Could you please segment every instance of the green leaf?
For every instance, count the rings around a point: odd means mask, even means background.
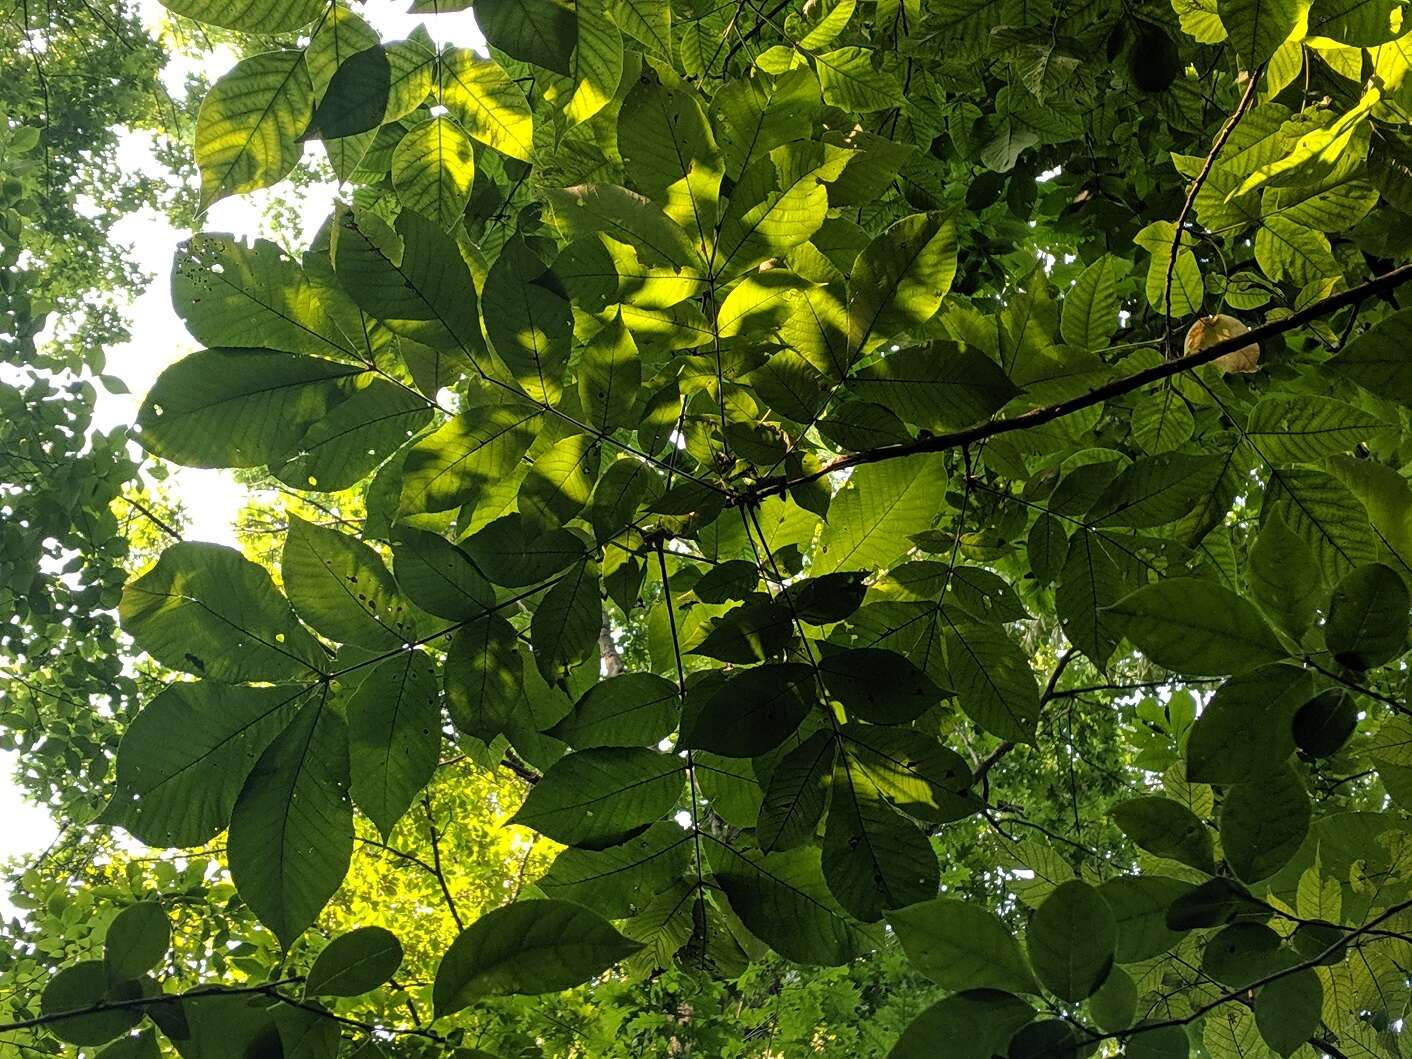
[[[432,420],[431,403],[410,387],[374,378],[310,426],[295,444],[270,464],[270,472],[283,481],[298,488],[334,493],[355,486]]]
[[[1266,1043],[1281,1056],[1288,1057],[1318,1032],[1324,1000],[1324,990],[1317,973],[1312,968],[1283,976],[1263,986],[1256,995],[1254,1008],[1257,1027]]]
[[[935,896],[940,878],[937,857],[926,834],[884,802],[878,786],[861,770],[853,771],[846,757],[835,767],[822,851],[822,869],[830,891],[846,910],[861,921],[879,921],[885,911],[908,906]]]
[[[1159,313],[1165,312],[1167,289],[1166,278],[1176,234],[1170,221],[1158,221],[1150,224],[1135,236],[1134,241],[1150,253],[1144,288],[1149,305]],[[1170,312],[1175,317],[1182,317],[1201,312],[1204,292],[1202,274],[1194,253],[1185,244],[1178,248],[1170,291]]]
[[[843,620],[855,612],[861,604],[866,594],[866,587],[859,572],[844,572],[805,578],[790,585],[790,600],[799,620],[810,624],[823,625]]]
[[[1321,470],[1296,468],[1274,471],[1264,493],[1260,514],[1262,527],[1276,514],[1282,517],[1289,529],[1309,546],[1319,567],[1328,583],[1335,583],[1358,566],[1378,561],[1376,540],[1367,512],[1357,496],[1335,478]]]
[[[873,62],[874,51],[864,48],[850,46],[814,56],[820,85],[825,102],[849,112],[859,111],[868,112],[902,105],[902,86],[891,72],[876,67]]]
[[[1175,522],[1187,515],[1205,498],[1214,493],[1230,462],[1220,455],[1198,456],[1175,451],[1138,459],[1121,471],[1095,501],[1087,514],[1087,521],[1109,527],[1151,528]]]
[[[1112,807],[1111,816],[1114,822],[1136,845],[1154,855],[1175,860],[1209,874],[1214,872],[1211,834],[1199,818],[1187,807],[1170,799],[1153,795],[1147,795],[1126,800]]]
[[[655,745],[676,730],[680,715],[680,696],[675,684],[653,673],[637,672],[611,676],[593,685],[579,698],[572,711],[547,732],[577,749],[605,746]]]
[[[1122,558],[1120,546],[1105,535],[1080,528],[1072,535],[1054,594],[1054,605],[1065,635],[1100,669],[1105,667],[1122,638],[1122,628],[1107,608],[1127,594],[1133,588],[1115,554]]]
[[[569,900],[590,907],[611,919],[626,918],[649,903],[654,894],[686,872],[694,847],[693,836],[671,821],[659,821],[641,834],[621,844],[601,850],[563,849],[536,884],[548,897]]]
[[[1239,987],[1262,980],[1265,976],[1287,968],[1292,961],[1292,952],[1282,945],[1281,935],[1264,923],[1238,922],[1224,927],[1206,942],[1202,957],[1202,972],[1214,982],[1233,987]]]
[[[534,786],[511,822],[532,828],[559,843],[592,849],[615,845],[664,815],[676,802],[684,783],[684,760],[637,746],[633,748],[595,748],[566,755],[549,768]]]
[[[929,345],[899,350],[858,370],[847,388],[861,399],[886,406],[906,422],[937,433],[974,424],[991,416],[1020,392],[993,360],[974,350],[946,342],[936,342]]]
[[[140,648],[164,665],[218,681],[274,680],[314,677],[325,658],[311,635],[297,622],[287,602],[279,595],[266,571],[229,547],[184,541],[168,547],[151,569],[125,587],[119,611],[123,627]]]
[[[634,413],[640,399],[639,391],[642,384],[642,368],[637,348],[619,312],[583,347],[578,366],[578,384],[580,399],[588,424],[596,430],[605,431],[635,425]]]
[[[388,981],[402,964],[403,950],[398,938],[386,928],[374,925],[354,929],[338,936],[322,949],[305,978],[304,989],[305,996],[356,996],[366,993]]]
[[[1293,768],[1286,766],[1268,773],[1260,781],[1234,785],[1227,791],[1220,810],[1220,838],[1226,861],[1238,877],[1249,883],[1257,882],[1272,875],[1287,863],[1299,849],[1309,828],[1311,812],[1309,798]]]
[[[819,674],[828,693],[852,715],[879,724],[903,724],[913,720],[940,701],[943,693],[927,675],[907,658],[894,651],[878,648],[854,648],[826,654],[818,663]]]
[[[1095,888],[1080,880],[1070,880],[1057,887],[1039,907],[1030,923],[1026,939],[1031,962],[1041,982],[1061,999],[1073,1003],[1093,995],[1108,976],[1114,961],[1117,942],[1117,925],[1113,912]]]
[[[1323,630],[1326,645],[1338,663],[1350,669],[1365,670],[1391,661],[1406,651],[1410,600],[1407,585],[1394,569],[1379,563],[1358,567],[1338,583],[1331,597]]]
[[[1186,749],[1188,781],[1228,785],[1248,781],[1267,771],[1282,769],[1295,748],[1291,726],[1297,710],[1314,695],[1314,684],[1308,670],[1285,664],[1264,667],[1226,681],[1214,694],[1189,731]]]
[[[456,633],[448,648],[444,669],[444,678],[448,709],[453,723],[462,731],[488,743],[509,726],[523,702],[524,669],[515,629],[501,615],[489,613],[470,621]]]
[[[1350,451],[1362,444],[1377,444],[1391,429],[1389,424],[1355,406],[1329,398],[1301,395],[1268,395],[1255,406],[1246,425],[1246,434],[1267,459],[1280,463],[1299,462],[1314,463],[1331,454]]]
[[[962,992],[946,997],[927,1008],[909,1024],[890,1053],[888,1059],[930,1059],[940,1053],[956,1059],[988,1059],[1004,1053],[1013,1035],[1035,1017],[1034,1009],[1027,1003],[1009,993],[991,989],[977,989]]]
[[[873,570],[891,565],[909,548],[911,536],[927,528],[937,514],[939,497],[945,483],[945,465],[938,455],[921,455],[858,467],[830,504],[830,518],[819,539],[811,572],[815,576],[845,570]]]
[[[552,189],[546,192],[556,224],[566,239],[602,234],[634,247],[644,264],[663,264],[679,269],[699,270],[702,264],[699,253],[687,232],[647,198],[621,187],[610,185],[581,185],[563,189]]]
[[[171,928],[167,915],[160,904],[154,901],[141,901],[124,908],[110,923],[105,937],[103,962],[110,983],[116,984],[138,978],[155,968],[166,956],[171,943]]]
[[[654,473],[649,466],[634,458],[628,457],[612,461],[599,479],[589,503],[588,520],[593,527],[596,540],[601,543],[610,540],[629,528],[648,492],[656,486]],[[609,572],[604,576],[611,594],[611,573],[614,564],[630,562],[625,554],[614,555],[610,554],[605,558],[609,563]],[[618,596],[612,596],[626,612],[631,609],[633,603]]]
[[[275,34],[298,29],[314,21],[326,7],[324,0],[162,0],[162,5],[172,12],[198,21],[231,29],[266,34]]]
[[[1172,902],[1166,917],[1167,926],[1176,932],[1224,925],[1244,916],[1262,919],[1268,916],[1268,906],[1256,898],[1241,884],[1225,876],[1217,876],[1193,888]]]
[[[477,24],[489,44],[514,58],[568,76],[574,73],[570,61],[577,39],[574,9],[558,0],[512,0],[502,3],[480,3],[476,5]]]
[[[432,90],[435,55],[425,44],[414,39],[373,46],[357,52],[339,65],[329,81],[304,134],[307,139],[317,136],[325,140],[344,138],[373,130],[411,114],[420,106]]]
[[[1108,345],[1119,323],[1118,281],[1125,276],[1129,268],[1127,261],[1109,254],[1105,254],[1085,268],[1062,300],[1061,333],[1065,342],[1083,351],[1099,351]]]
[[[1106,881],[1099,886],[1099,893],[1112,909],[1117,927],[1116,961],[1123,964],[1139,962],[1160,955],[1178,942],[1182,936],[1167,926],[1167,911],[1173,902],[1192,889],[1189,883],[1163,876],[1145,875],[1121,876]]]
[[[802,964],[817,966],[841,966],[855,958],[863,948],[862,938],[828,893],[821,874],[819,850],[809,847],[769,854],[738,850],[713,839],[707,848],[713,877],[748,930],[786,958]]]
[[[1173,671],[1190,675],[1218,675],[1243,673],[1264,664],[1284,659],[1287,655],[1253,604],[1217,583],[1199,578],[1173,578],[1137,590],[1106,610],[1122,622],[1125,636],[1155,663]]]
[[[151,454],[190,467],[254,467],[279,461],[299,445],[306,432],[352,395],[369,376],[364,368],[316,358],[255,349],[208,349],[183,358],[165,370],[148,393],[138,414],[139,440]]]
[[[948,990],[997,989],[1026,993],[1037,993],[1037,986],[1019,944],[1004,923],[993,913],[974,903],[947,897],[938,898],[891,912],[887,918],[914,968]]]
[[[429,613],[448,619],[462,621],[476,618],[495,604],[495,591],[464,551],[437,534],[400,527],[392,549],[397,584],[416,605]]]
[[[756,826],[756,838],[765,853],[798,847],[814,838],[827,801],[827,780],[832,775],[836,753],[836,741],[829,732],[817,731],[783,757],[774,768],[764,792]]]
[[[1250,551],[1246,572],[1246,580],[1252,595],[1261,608],[1291,635],[1301,636],[1311,623],[1320,594],[1320,575],[1310,547],[1289,529],[1280,515],[1276,512],[1267,519]]]
[[[220,79],[204,97],[197,116],[194,150],[201,176],[200,209],[204,210],[223,197],[274,185],[291,171],[303,153],[299,137],[308,124],[313,108],[313,87],[301,51],[275,51],[246,57]]]
[[[481,492],[512,472],[535,438],[535,424],[542,412],[537,408],[496,405],[461,413],[415,444],[407,453],[401,478],[399,509],[410,512],[447,510],[477,499]],[[482,563],[477,563],[493,581],[495,575]]]
[[[348,359],[356,349],[318,299],[317,293],[298,263],[276,244],[259,238],[250,245],[231,236],[203,232],[178,245],[172,264],[172,305],[194,338],[209,346],[255,347],[341,359]]]
[[[1333,255],[1327,238],[1321,233],[1299,224],[1282,214],[1265,218],[1255,237],[1256,259],[1270,279],[1277,281],[1287,279],[1301,286],[1340,275],[1340,269]]]
[[[530,628],[531,644],[539,671],[551,684],[565,677],[571,669],[596,655],[603,619],[599,573],[597,564],[583,559],[548,591],[535,609]]]
[[[633,184],[652,199],[669,205],[674,197],[683,199],[680,221],[704,235],[713,228],[722,169],[722,158],[697,95],[684,85],[679,87],[643,77],[624,98],[618,117],[618,147]],[[680,184],[675,193],[669,190]]]
[[[1345,44],[1360,47],[1371,47],[1387,43],[1396,37],[1398,26],[1393,14],[1400,8],[1389,0],[1315,0],[1308,11],[1309,36],[1326,37]]]
[[[130,980],[110,987],[103,960],[84,960],[66,967],[49,979],[39,999],[40,1016],[51,1018],[64,1012],[88,1008],[100,1003],[135,999],[141,995],[141,985]],[[68,1018],[56,1019],[50,1024],[50,1031],[61,1040],[78,1045],[95,1045],[105,1043],[128,1032],[141,1020],[142,1009],[134,1006]]]
[[[768,663],[736,671],[723,682],[716,685],[701,705],[692,704],[682,725],[681,742],[683,746],[708,751],[730,757],[754,757],[774,749],[794,732],[816,702],[815,674],[813,668],[800,662]]]
[[[147,1028],[142,1030],[135,1036],[131,1035],[119,1038],[98,1053],[98,1059],[162,1059],[155,1029]]]
[[[875,726],[851,721],[840,730],[844,752],[850,760],[850,769],[862,771],[882,794],[908,815],[925,821],[943,823],[963,818],[977,811],[978,801],[967,793],[972,781],[972,772],[961,757],[927,733],[909,728]]]
[[[435,774],[440,746],[441,722],[435,666],[423,651],[404,651],[376,665],[362,680],[346,705],[350,745],[350,792],[356,803],[387,839],[414,799]]]
[[[340,207],[336,212],[332,240],[332,257],[339,282],[362,310],[381,321],[396,334],[444,351],[456,351],[474,365],[483,348],[474,287],[456,244],[434,223],[407,209],[399,215],[394,233],[375,215]]]
[[[442,54],[439,68],[441,73],[440,99],[470,136],[506,156],[525,162],[531,161],[533,149],[533,122],[531,112],[523,91],[497,63],[477,55],[472,49],[448,48]]]
[[[470,138],[454,119],[441,114],[415,126],[400,140],[392,158],[392,177],[399,201],[405,206],[440,224],[443,229],[450,231],[463,215],[470,196],[475,173],[473,146]]]
[[[609,923],[587,909],[564,900],[520,901],[489,911],[457,936],[439,962],[433,988],[433,1001],[436,1017],[452,1014],[487,996],[528,995],[561,991],[583,983],[642,948],[641,944],[619,933]]]
[[[203,681],[174,684],[156,696],[128,726],[118,750],[115,789],[101,820],[121,826],[145,844],[160,847],[193,847],[205,844],[228,825],[232,809],[248,775],[267,746],[286,727],[309,692],[304,686],[246,687]],[[172,732],[180,732],[183,738],[173,739]]]
[[[293,608],[314,628],[337,642],[356,644],[373,649],[391,649],[410,642],[417,634],[416,615],[410,603],[402,596],[380,557],[367,545],[352,536],[291,516],[280,568]]]
[[[232,812],[227,848],[232,877],[243,900],[286,947],[310,926],[342,883],[350,861],[353,844],[353,812],[348,795],[349,753],[347,726],[327,702],[327,692],[304,706],[289,726],[265,749],[242,789]]]
[[[1182,1026],[1160,1026],[1153,1029],[1134,1033],[1129,1037],[1126,1052],[1130,1059],[1187,1059],[1190,1052],[1191,1043],[1186,1028]]]
[[[1278,48],[1294,34],[1303,35],[1309,7],[1305,0],[1217,0],[1217,11],[1241,62],[1246,70],[1253,70],[1270,59]]]
[[[585,556],[586,546],[581,537],[567,529],[545,531],[516,513],[497,519],[464,541],[464,548],[492,583],[509,587],[518,587],[536,583],[563,571]]]
[[[507,243],[486,277],[481,295],[486,335],[517,385],[534,401],[558,404],[572,340],[573,322],[569,301],[557,291],[552,274],[523,240],[515,239]]]
[[[954,622],[943,612],[947,627],[944,637],[947,668],[961,708],[977,724],[999,738],[1016,742],[1032,742],[1040,710],[1039,690],[1027,657],[1001,625],[988,623]]]
[[[921,324],[935,314],[956,273],[957,238],[954,224],[932,214],[914,214],[899,221],[873,240],[859,256],[848,282],[848,346],[854,356]]]
[[[327,13],[315,30],[304,53],[316,97],[322,98],[332,78],[341,64],[353,55],[379,44],[379,34],[365,20],[342,4],[337,2],[328,8]]]
[[[1353,382],[1379,397],[1395,400],[1412,407],[1412,367],[1403,353],[1412,339],[1412,309],[1405,309],[1386,317],[1355,338],[1327,363],[1328,370]]]
[[[774,78],[756,77],[726,80],[711,102],[712,130],[724,158],[727,175],[735,181],[751,163],[782,145],[805,136],[813,128],[820,105],[819,81],[808,67],[788,71]]]
[[[1293,720],[1293,741],[1301,751],[1313,758],[1332,756],[1344,745],[1357,729],[1360,719],[1360,711],[1351,696],[1342,690],[1330,690],[1313,697],[1300,707]]]
[[[721,215],[712,260],[717,277],[730,279],[772,257],[782,257],[789,250],[807,241],[823,224],[828,210],[827,182],[837,178],[849,156],[812,141],[783,144],[768,155],[757,159],[742,175]]]

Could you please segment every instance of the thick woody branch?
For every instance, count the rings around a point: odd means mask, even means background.
[[[1347,306],[1394,289],[1412,279],[1412,264],[1405,264],[1360,285],[1311,304],[1288,315],[1201,350],[1112,381],[1074,398],[1030,410],[1011,417],[991,420],[972,427],[901,443],[894,443],[843,455],[826,462],[820,470],[793,478],[779,477],[761,480],[739,499],[752,503],[847,468],[914,455],[958,449],[990,437],[1043,425],[1213,362],[1230,353],[1299,328]]]

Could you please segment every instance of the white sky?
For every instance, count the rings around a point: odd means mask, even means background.
[[[94,426],[104,430],[133,422],[143,395],[164,367],[198,348],[170,304],[170,268],[175,246],[191,233],[173,228],[162,215],[149,210],[124,218],[113,230],[114,241],[128,246],[136,264],[155,277],[145,292],[132,302],[128,313],[132,340],[108,351],[106,372],[122,379],[131,392],[128,396],[110,395],[100,388]],[[166,485],[184,504],[189,518],[187,539],[234,544],[233,523],[244,496],[228,471],[175,468]],[[0,859],[39,852],[52,843],[58,829],[44,807],[29,804],[12,778],[16,756],[0,752]],[[422,23],[438,43],[481,48],[484,42],[470,12],[426,16],[405,14],[406,0],[371,0],[359,9],[387,41],[404,37]],[[225,199],[213,206],[202,221],[202,230],[231,233],[247,239],[270,234],[264,215],[280,188]],[[124,168],[163,176],[152,155],[150,137],[132,133],[120,143],[119,164]],[[311,190],[300,206],[304,235],[312,236],[329,211],[336,188],[328,186]],[[200,67],[212,81],[234,64],[238,56],[224,47],[206,58]],[[179,94],[193,65],[183,60],[170,63],[162,78],[171,92]],[[142,0],[143,16],[154,30],[163,16],[158,0]],[[0,883],[0,915],[14,915]]]

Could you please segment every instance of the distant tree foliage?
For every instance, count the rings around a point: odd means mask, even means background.
[[[173,14],[262,42],[209,88],[190,134],[201,208],[287,179],[317,141],[341,190],[331,217],[301,252],[202,230],[177,251],[172,302],[202,349],[167,367],[145,398],[133,435],[150,456],[188,467],[237,468],[290,498],[261,549],[172,540],[111,599],[153,692],[124,729],[96,825],[159,851],[163,878],[137,858],[69,867],[56,912],[106,902],[102,929],[29,924],[33,978],[0,1033],[45,1052],[195,1059],[689,1055],[1211,1059],[1399,1059],[1412,987],[1412,723],[1406,665],[1412,561],[1412,284],[1412,39],[1401,0],[1099,2],[568,0],[416,1],[427,17],[472,7],[489,49],[438,45],[425,28],[389,42],[341,0],[164,0]]]

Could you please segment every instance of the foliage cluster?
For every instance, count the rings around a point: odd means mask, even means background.
[[[273,569],[223,546],[178,540],[122,590],[121,627],[165,681],[124,731],[103,824],[156,848],[219,850],[183,887],[234,926],[195,956],[171,935],[171,901],[133,900],[46,985],[35,1014],[1,1028],[125,1056],[298,1056],[615,1054],[611,1030],[594,1043],[533,1029],[520,996],[653,998],[657,983],[693,982],[712,1017],[701,1029],[682,1005],[629,1053],[767,1054],[771,1043],[730,1029],[729,1005],[812,967],[838,968],[829,995],[884,1010],[888,990],[933,1001],[884,1044],[850,1036],[849,1011],[819,1012],[797,1054],[876,1045],[895,1058],[1083,1055],[1396,1057],[1412,986],[1412,721],[1406,671],[1412,544],[1410,307],[1412,41],[1398,0],[1188,0],[1159,4],[938,0],[758,4],[753,0],[505,0],[474,5],[489,51],[437,46],[424,30],[387,42],[339,0],[165,0],[174,13],[262,39],[203,99],[192,136],[202,205],[281,182],[318,140],[346,195],[303,253],[201,231],[177,254],[172,301],[202,350],[171,364],[145,398],[135,434],[149,454],[185,466],[257,470],[319,506],[291,511]],[[555,856],[461,921],[439,837],[483,818],[489,801]],[[365,846],[422,861],[457,929],[436,952],[419,943],[425,910],[355,901]],[[405,852],[410,828],[427,826],[427,855]],[[417,0],[429,17],[471,4]]]

